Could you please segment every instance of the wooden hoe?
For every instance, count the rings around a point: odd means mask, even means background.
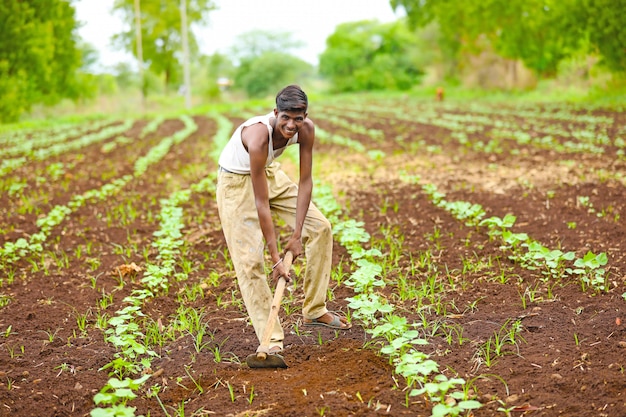
[[[285,278],[281,276],[278,281],[274,295],[273,300],[268,318],[261,341],[261,343],[257,349],[256,354],[251,354],[247,356],[246,361],[247,365],[251,368],[286,368],[288,367],[281,355],[277,354],[269,354],[269,345],[273,328],[277,319],[279,310],[286,284]],[[293,260],[293,254],[288,251],[285,255],[283,262],[286,270],[289,271]]]

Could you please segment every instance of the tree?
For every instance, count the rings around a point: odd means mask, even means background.
[[[226,80],[231,81],[235,72],[235,68],[230,58],[223,54],[217,53],[207,56],[201,56],[195,64],[199,67],[194,72],[198,80],[194,81],[194,85],[204,86],[202,92],[205,97],[213,99],[221,97],[221,89],[219,83],[220,80]]]
[[[374,21],[362,21],[342,24],[337,27],[334,33],[326,39],[327,49],[320,55],[319,73],[332,81],[335,91],[355,91],[388,89],[401,90],[406,90],[418,83],[422,72],[417,65],[419,52],[415,35],[409,31],[403,21],[384,24]]]
[[[154,73],[163,75],[167,89],[178,83],[181,77],[182,41],[182,32],[180,8],[180,0],[141,0],[141,36],[143,45],[143,58],[147,67]],[[118,45],[137,56],[134,27],[134,0],[115,0],[114,9],[121,11],[124,20],[128,26],[128,30],[114,36],[114,43]],[[191,25],[204,22],[208,16],[209,12],[215,8],[212,0],[187,0],[186,7],[187,23]],[[190,54],[197,53],[197,43],[193,32],[189,32],[189,44]]]
[[[281,52],[275,52],[269,51],[254,57],[244,58],[241,62],[235,73],[234,82],[235,86],[244,90],[249,97],[257,98],[265,96],[269,94],[273,94],[285,85],[293,83],[298,84],[302,84],[304,80],[311,77],[313,73],[313,69],[310,64],[294,56]]]
[[[590,41],[594,44],[602,58],[602,63],[612,71],[626,73],[626,0],[581,0],[579,4],[580,10],[579,14],[587,18],[586,23]]]
[[[0,2],[0,121],[4,122],[17,120],[21,114],[29,110],[34,103],[54,104],[66,97],[76,99],[84,93],[76,71],[81,67],[81,53],[76,43],[75,31],[77,27],[74,10],[67,0],[24,0]]]
[[[572,18],[572,0],[490,0],[481,4],[477,11],[477,24],[473,32],[474,37],[480,33],[485,34],[491,41],[495,51],[505,58],[512,59],[520,59],[526,66],[540,76],[545,77],[552,77],[556,75],[558,64],[579,48],[579,41],[582,34],[582,25]]]
[[[496,52],[504,58],[523,61],[525,65],[540,76],[549,77],[556,75],[559,62],[585,48],[588,39],[602,57],[605,64],[614,71],[626,71],[626,0],[483,0],[479,2],[469,2],[457,0],[390,0],[392,8],[404,7],[410,27],[423,27],[431,22],[436,22],[440,27],[442,48],[455,46],[454,51],[457,55],[463,50],[471,52],[479,40],[488,39]]]

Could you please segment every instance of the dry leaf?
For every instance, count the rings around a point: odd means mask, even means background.
[[[141,271],[142,271],[141,267],[137,266],[134,262],[130,264],[125,264],[118,266],[112,270],[111,274],[115,276],[120,276],[124,278],[128,276],[133,276],[137,273]]]

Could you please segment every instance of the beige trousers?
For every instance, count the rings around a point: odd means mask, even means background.
[[[218,176],[216,194],[219,215],[229,252],[233,262],[243,300],[259,341],[263,334],[269,314],[273,297],[264,268],[265,254],[265,244],[258,218],[250,176],[231,173],[220,170]],[[332,232],[330,223],[318,209],[311,203],[305,219],[302,235],[306,265],[303,284],[304,295],[303,314],[305,319],[318,318],[326,313],[326,296],[329,283],[332,259]],[[280,168],[278,163],[274,161],[266,170],[269,195],[270,209],[289,225],[295,225],[296,207],[298,188]],[[270,348],[274,346],[282,347],[284,332],[278,319],[272,333]]]

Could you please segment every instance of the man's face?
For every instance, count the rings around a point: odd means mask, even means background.
[[[302,126],[307,116],[307,113],[303,111],[281,111],[275,110],[276,124],[275,129],[284,137],[288,139],[292,138],[299,130]]]

